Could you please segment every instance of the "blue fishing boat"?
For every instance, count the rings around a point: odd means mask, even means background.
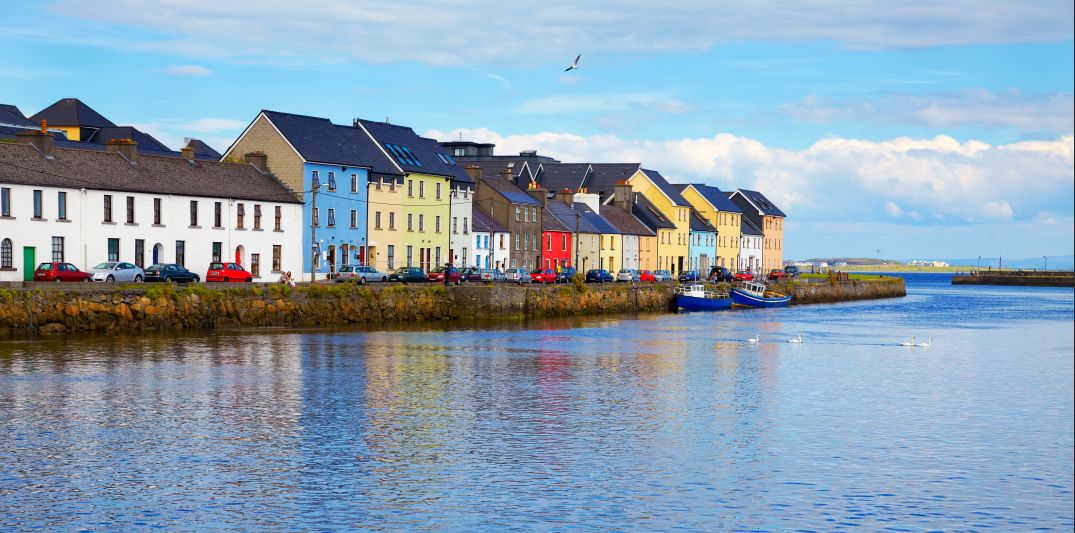
[[[779,307],[784,307],[791,299],[792,296],[769,290],[766,285],[760,283],[748,282],[744,282],[741,286],[731,289],[730,294],[732,302],[735,306],[760,308]]]
[[[675,291],[675,301],[678,308],[688,311],[705,311],[726,309],[730,309],[732,305],[732,301],[727,293],[719,292],[711,290],[707,291],[703,284],[678,286]]]

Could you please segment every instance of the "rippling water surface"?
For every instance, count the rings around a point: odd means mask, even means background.
[[[1069,529],[1073,528],[1073,290],[1066,289],[949,286],[947,276],[909,275],[909,296],[903,299],[758,311],[537,321],[479,326],[410,327],[389,331],[224,331],[198,335],[59,338],[0,341],[0,529],[127,530],[153,526],[195,530],[413,528],[430,529],[558,528],[693,529]],[[932,349],[900,347],[913,336],[934,338]],[[755,346],[742,341],[757,334],[763,341]],[[785,342],[802,332],[802,346]]]

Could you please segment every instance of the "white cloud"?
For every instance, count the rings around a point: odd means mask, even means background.
[[[896,218],[900,224],[967,225],[984,221],[1031,220],[1038,212],[1049,211],[1071,216],[1075,180],[1075,137],[1068,135],[1051,140],[992,145],[974,140],[962,142],[944,135],[926,139],[899,138],[877,141],[836,138],[823,139],[802,150],[775,149],[753,139],[729,134],[661,141],[629,140],[613,135],[583,136],[553,131],[522,135],[503,135],[487,129],[446,131],[428,131],[426,135],[442,139],[466,139],[497,144],[497,153],[508,154],[531,148],[565,161],[639,161],[676,182],[703,182],[726,188],[747,187],[762,191],[793,217],[801,220],[855,222]]]
[[[329,62],[349,58],[372,62],[415,61],[431,64],[483,64],[489,62],[528,64],[569,61],[579,49],[588,54],[606,52],[696,51],[724,42],[759,41],[831,41],[854,47],[909,47],[1070,40],[1073,4],[1063,0],[1016,2],[1005,0],[953,0],[941,3],[921,3],[896,9],[888,1],[781,0],[748,4],[676,0],[658,3],[642,0],[596,0],[585,3],[551,0],[537,8],[527,3],[470,0],[354,3],[341,0],[237,0],[222,2],[215,0],[55,0],[49,8],[57,14],[164,33],[141,40],[117,39],[125,47],[202,56],[291,59],[308,56]],[[91,35],[95,42],[108,41]]]
[[[199,65],[187,64],[189,65],[171,65],[165,68],[164,71],[169,74],[179,76],[190,76],[203,77],[208,76],[212,73],[209,68]]]
[[[843,121],[864,122],[882,124],[921,125],[936,128],[949,128],[970,125],[980,125],[990,127],[1010,127],[1022,130],[1059,134],[1070,133],[1075,127],[1075,97],[1070,93],[1044,94],[1027,94],[1017,90],[994,92],[982,89],[926,94],[891,93],[873,98],[850,98],[840,100],[811,96],[793,104],[781,106],[777,112],[803,122],[825,124]]]

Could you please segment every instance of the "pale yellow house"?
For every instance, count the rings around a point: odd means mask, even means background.
[[[728,268],[734,271],[738,269],[738,260],[741,248],[741,233],[742,211],[728,196],[717,187],[701,184],[685,184],[674,186],[679,189],[681,194],[696,210],[706,221],[717,229],[717,250],[716,265]]]

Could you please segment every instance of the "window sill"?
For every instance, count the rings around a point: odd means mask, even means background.
[[[255,231],[259,232],[264,231],[262,228],[254,228],[250,231]]]
[[[36,217],[34,217],[29,220],[34,221],[48,221],[48,219],[44,218]]]
[[[202,227],[201,226],[191,225],[193,226],[188,226],[188,229],[202,229]]]
[[[0,268],[0,271],[5,272],[13,272],[18,270],[12,267],[2,267],[4,268]]]
[[[56,218],[55,222],[65,223],[69,223],[73,222],[69,219],[61,218],[57,219]]]
[[[102,221],[102,224],[109,225],[116,225],[116,223],[112,221]]]
[[[123,225],[128,226],[139,226],[139,224],[135,223],[126,223]]]
[[[221,226],[214,226],[210,229],[218,230],[222,230],[225,229]],[[215,262],[219,262],[221,261],[217,261]]]
[[[234,229],[237,231],[246,231],[246,229],[241,227],[238,227]]]
[[[282,233],[285,231],[281,229],[274,229],[273,231],[275,232]]]
[[[162,228],[166,227],[166,225],[160,224],[152,224],[151,227],[155,227]]]

